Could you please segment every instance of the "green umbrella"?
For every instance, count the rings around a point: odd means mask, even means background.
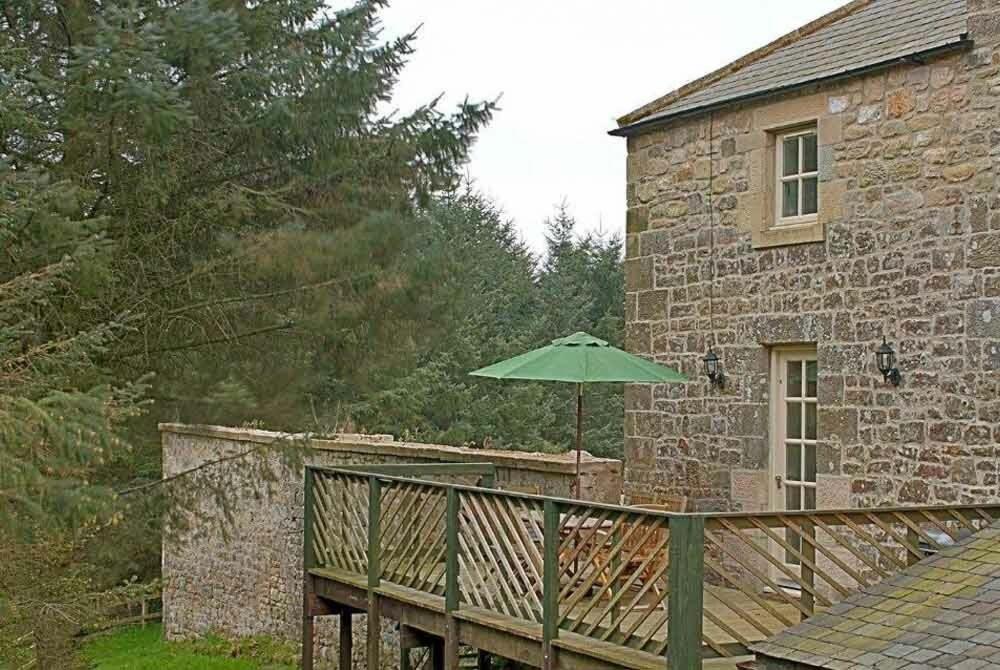
[[[580,494],[580,464],[582,445],[583,387],[584,383],[608,382],[619,382],[658,383],[687,381],[686,377],[676,371],[610,346],[608,342],[582,332],[578,332],[570,336],[554,340],[549,345],[471,372],[473,376],[507,379],[538,380],[577,383],[576,496]]]

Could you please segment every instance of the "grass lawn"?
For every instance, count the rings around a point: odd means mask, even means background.
[[[296,658],[294,651],[281,643],[259,638],[231,641],[214,638],[188,642],[167,642],[162,639],[161,625],[149,625],[145,628],[131,627],[93,637],[84,644],[81,654],[88,667],[100,670],[294,670]]]

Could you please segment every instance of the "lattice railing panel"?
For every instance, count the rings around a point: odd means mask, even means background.
[[[657,655],[678,656],[677,664],[688,664],[680,650],[697,649],[699,619],[704,656],[744,655],[748,647],[827,609],[858,590],[873,587],[929,555],[953,545],[1000,517],[1000,504],[791,512],[687,515],[506,493],[397,477],[311,469],[312,488],[308,493],[307,559],[318,565],[367,575],[369,542],[374,542],[380,573],[368,575],[370,585],[381,580],[444,596],[447,608],[478,607],[500,616],[541,624],[542,635],[554,640],[562,630]],[[671,597],[684,618],[668,619]],[[369,524],[369,511],[379,510],[377,523]],[[378,500],[369,500],[369,487],[380,492]],[[668,648],[668,627],[677,644]]]
[[[317,566],[336,568],[359,574],[367,574],[368,493],[368,481],[366,477],[334,472],[318,471],[314,472],[312,528],[311,535]]]
[[[872,587],[925,557],[975,532],[994,519],[988,508],[956,507],[948,508],[903,508],[804,513],[759,513],[705,517],[704,556],[704,635],[706,645],[721,656],[735,655],[754,642],[762,640],[828,608],[860,589]]]
[[[447,490],[443,487],[415,482],[389,481],[382,485],[380,524],[381,576],[385,581],[443,596],[445,585],[446,533],[446,508]]]
[[[655,653],[662,653],[666,646],[666,637],[669,552],[669,517],[661,514],[593,507],[583,504],[566,507],[560,518],[559,573],[559,627],[569,631]]]
[[[462,602],[520,619],[538,622],[542,620],[542,503],[535,499],[462,490],[459,494],[459,583]]]

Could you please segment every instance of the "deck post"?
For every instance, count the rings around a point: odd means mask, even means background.
[[[303,670],[312,670],[314,666],[314,618],[311,608],[313,597],[313,589],[312,578],[309,572],[316,564],[313,542],[313,530],[315,474],[311,468],[306,467],[304,473],[303,537],[303,571],[302,614],[302,640],[301,665]]]
[[[558,504],[553,500],[545,500],[543,510],[543,574],[542,629],[543,637],[542,646],[544,670],[552,670],[555,666],[553,641],[558,638],[559,624],[559,540],[560,511]]]
[[[339,615],[340,626],[339,627],[339,644],[338,653],[340,670],[352,670],[353,642],[353,628],[352,613],[345,608]]]
[[[369,476],[368,520],[367,585],[368,589],[367,626],[367,666],[369,670],[380,670],[381,635],[381,622],[379,597],[375,590],[380,586],[381,571],[380,567],[381,509],[381,482],[377,476]]]
[[[704,517],[686,515],[670,517],[668,619],[667,665],[670,670],[691,670],[702,667],[702,636],[704,569]]]
[[[815,541],[816,533],[814,524],[810,521],[804,521],[801,530],[803,538],[801,549],[804,558],[815,565],[816,555],[816,549],[810,540]],[[800,612],[800,620],[804,621],[815,613],[815,605],[813,593],[803,588],[800,595],[800,602],[808,614]],[[803,561],[800,567],[800,572],[803,582],[810,587],[814,587],[815,581],[814,571]]]
[[[459,521],[460,501],[457,490],[453,487],[448,487],[446,502],[446,537],[445,592],[445,638],[443,652],[443,666],[448,670],[456,670],[459,666],[459,623],[453,614],[460,606],[459,571]]]

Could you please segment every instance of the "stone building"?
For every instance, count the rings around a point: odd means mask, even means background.
[[[967,501],[1000,496],[1000,186],[1000,0],[857,0],[722,68],[621,118],[612,134],[627,137],[627,347],[683,371],[694,381],[682,385],[630,386],[626,398],[626,493],[683,492],[701,509],[822,508]],[[875,353],[884,339],[895,353],[900,384],[878,372]],[[702,360],[711,349],[720,359],[724,383],[709,383]]]

